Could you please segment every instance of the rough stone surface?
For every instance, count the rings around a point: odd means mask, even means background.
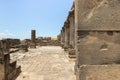
[[[16,61],[12,61],[14,60],[10,59],[9,47],[10,49],[9,45],[9,41],[7,39],[5,40],[0,40],[0,80],[15,80],[17,76],[18,76],[21,71],[21,67],[19,65],[17,68],[16,64],[17,66]]]
[[[46,37],[39,37],[41,38],[36,38],[36,45],[39,46],[61,46],[60,41],[59,42],[58,38]]]
[[[79,65],[86,64],[109,64],[116,63],[116,64],[120,63],[120,57],[119,59],[120,53],[120,43],[119,39],[120,41],[119,35],[120,37],[120,32],[101,32],[97,31],[99,32],[80,32],[79,34],[80,38],[77,40],[81,42],[77,44],[78,50],[79,59],[78,57]],[[82,34],[84,35],[81,35]]]
[[[77,73],[75,74],[80,74],[76,76],[79,77],[85,76],[81,74],[80,73],[79,67],[80,67],[83,65],[99,65],[108,64],[106,65],[113,64],[119,64],[120,62],[120,57],[119,59],[120,53],[120,37],[119,39],[120,33],[120,13],[119,15],[120,9],[120,0],[75,0],[75,26],[77,31],[76,38],[76,52],[77,58],[75,66],[75,70]],[[94,79],[96,78],[86,79],[88,78],[82,79],[76,79],[79,80],[108,80],[110,79],[104,79],[104,76],[103,79],[102,78],[98,79],[100,78]],[[110,80],[117,80],[118,79],[114,79],[114,75]],[[97,73],[95,74],[99,74],[99,70],[95,72]],[[110,76],[109,72],[108,75]],[[106,69],[107,71],[106,67],[104,70]],[[86,72],[85,74],[87,74]]]
[[[13,47],[20,44],[21,43],[20,39],[14,39],[6,38],[8,39],[4,39],[8,41],[10,47]]]
[[[75,13],[76,18],[75,16],[76,21],[75,22],[78,27],[79,30],[105,30],[103,31],[110,30],[116,30],[116,31],[120,30],[120,26],[119,28],[120,22],[120,0],[75,0],[75,9],[76,15]]]
[[[120,75],[119,77],[120,73],[119,70],[120,72],[120,65],[84,65],[80,67],[78,71],[80,72],[77,73],[78,77],[77,75],[77,80],[120,80]]]

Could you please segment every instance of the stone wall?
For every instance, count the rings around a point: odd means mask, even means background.
[[[110,30],[108,31],[112,30],[116,30],[116,31],[120,30],[120,26],[119,28],[120,22],[120,13],[119,15],[120,9],[119,10],[120,6],[119,4],[120,2],[119,0],[75,0],[75,10],[76,12],[75,17],[76,15],[75,19],[76,25],[77,25],[79,30],[105,30],[103,31]]]
[[[10,47],[13,47],[20,44],[21,43],[20,39],[16,39],[8,38],[6,39],[4,39],[8,41]]]
[[[21,71],[21,67],[19,65],[17,68],[16,61],[11,60],[10,58],[9,47],[10,49],[9,45],[8,40],[0,40],[0,80],[15,80],[17,76],[18,76]]]
[[[57,41],[56,39],[52,39],[51,37],[39,37],[41,38],[36,38],[36,42],[37,46],[61,46],[60,42],[57,38]]]
[[[119,51],[120,45],[120,37],[119,39],[120,33],[120,14],[118,13],[120,9],[120,5],[119,0],[75,0],[75,27],[77,27],[77,31],[76,42],[77,42],[76,47],[77,61],[76,59],[75,71],[80,74],[76,74],[77,77],[82,77],[84,77],[84,73],[81,73],[80,70],[81,66],[86,65],[102,65],[119,64],[120,62],[120,57],[119,59],[120,53],[120,49]],[[94,79],[96,78],[90,78],[93,80],[109,80],[111,79],[103,77],[103,79],[99,77],[100,78]],[[113,70],[114,69],[108,66],[108,69],[112,69],[111,72],[111,74]],[[104,69],[103,72],[107,70],[107,68],[103,66]],[[113,76],[112,80],[118,80],[118,78],[114,78]],[[76,78],[78,79],[76,80],[87,80],[85,79],[80,79]],[[99,70],[96,71],[98,72],[95,72],[99,74]],[[108,75],[108,77],[111,75],[108,73],[107,77]],[[101,66],[100,69],[102,69]],[[87,71],[86,68],[85,70]],[[93,75],[92,72],[91,74]],[[94,75],[93,77],[95,77]],[[90,80],[89,78],[88,80]],[[87,76],[87,73],[86,74]],[[117,73],[116,74],[117,76]]]

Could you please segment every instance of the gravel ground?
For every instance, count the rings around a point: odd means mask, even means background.
[[[21,65],[22,69],[22,72],[16,80],[77,80],[75,79],[74,70],[74,61],[69,59],[67,55],[67,53],[65,53],[61,47],[52,46],[49,46],[45,47],[37,47],[37,49],[29,49],[29,52],[25,53],[19,53],[15,54],[17,53],[11,55],[13,59],[17,59],[18,61],[18,65]]]

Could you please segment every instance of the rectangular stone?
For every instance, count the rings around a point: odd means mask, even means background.
[[[120,13],[119,15],[120,9],[119,0],[75,0],[75,9],[76,15],[75,13],[75,18],[76,28],[77,26],[79,30],[105,30],[103,31],[110,30],[116,30],[116,31],[120,30]]]

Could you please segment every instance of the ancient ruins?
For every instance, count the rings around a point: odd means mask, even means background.
[[[30,48],[36,48],[36,30],[32,30],[31,33],[31,39]]]
[[[65,51],[67,50],[69,54],[69,57],[74,58],[76,57],[75,48],[75,21],[74,23],[75,18],[74,14],[75,8],[75,6],[74,3],[68,15],[67,19],[64,24],[63,28],[62,26],[61,35],[61,43],[62,47],[66,50]]]
[[[72,68],[74,68],[74,74],[71,75],[75,74],[77,80],[120,80],[120,71],[119,73],[120,67],[120,15],[120,0],[74,0],[73,4],[70,10],[62,28],[61,27],[60,34],[56,37],[58,38],[50,37],[36,37],[36,31],[38,30],[31,30],[31,39],[25,39],[21,41],[20,39],[9,39],[11,38],[0,40],[0,80],[14,80],[18,77],[22,70],[21,71],[21,66],[17,66],[17,60],[11,59],[10,53],[11,54],[17,54],[18,52],[25,53],[19,62],[23,60],[23,62],[28,61],[28,65],[26,64],[21,63],[22,67],[23,65],[23,70],[28,68],[29,64],[32,69],[28,69],[28,73],[33,72],[29,75],[29,77],[27,73],[27,77],[23,74],[19,77],[23,79],[25,78],[28,80],[30,79],[31,74],[33,74],[35,69],[37,77],[31,79],[35,79],[39,76],[40,80],[53,80],[53,77],[57,75],[56,79],[54,80],[59,79],[68,80],[65,78],[63,78],[64,74],[68,76],[67,74],[72,73]],[[35,65],[31,65],[30,58],[34,59],[32,63]],[[74,80],[76,80],[72,75],[72,78],[71,77],[67,79]],[[59,74],[60,70],[63,74],[57,78]],[[74,63],[69,61],[73,60],[75,64],[74,64],[71,69],[71,65]],[[36,71],[36,66],[41,68],[39,69],[41,70]],[[66,73],[65,74],[65,70],[69,72]],[[43,72],[44,74],[40,72],[45,71],[47,72]],[[64,59],[60,57],[64,57],[66,59]],[[70,69],[65,69],[66,67]],[[56,66],[55,64],[57,64],[57,68]],[[48,76],[52,75],[52,77]]]
[[[21,67],[19,66],[17,66],[17,61],[13,60],[10,59],[10,55],[9,51],[10,47],[9,41],[6,39],[4,40],[0,40],[0,80],[15,80],[20,73],[21,71]]]
[[[71,46],[70,42],[75,40],[75,45],[74,49],[76,54],[75,71],[76,76],[77,80],[118,80],[120,79],[118,69],[119,71],[119,67],[120,57],[119,59],[120,53],[120,46],[119,44],[120,40],[119,35],[120,37],[120,26],[119,28],[120,22],[120,13],[119,15],[120,1],[118,0],[75,0],[75,7],[69,12],[73,11],[74,11],[74,15],[75,17],[74,19],[73,17],[75,25],[71,25],[71,21],[69,21],[69,17],[71,14],[69,13],[68,18],[65,22],[63,27],[61,31],[61,42],[62,46],[66,51],[66,48],[69,52],[71,48]],[[75,32],[70,31],[69,32],[71,26],[75,28]],[[72,36],[71,32],[75,35],[74,40],[73,37],[71,41],[70,37]],[[112,73],[112,77],[111,75]]]

